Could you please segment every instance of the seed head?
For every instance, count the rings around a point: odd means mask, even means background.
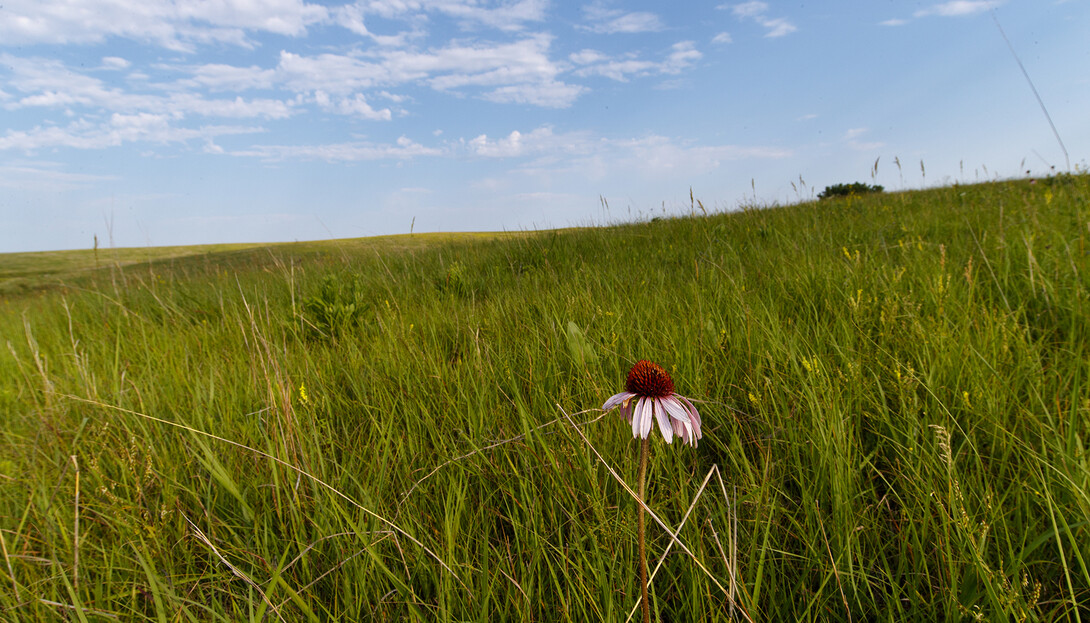
[[[627,376],[625,387],[627,391],[640,396],[662,398],[674,393],[674,385],[670,376],[661,366],[646,360],[640,360],[632,367]]]

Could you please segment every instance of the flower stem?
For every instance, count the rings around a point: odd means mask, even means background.
[[[651,618],[648,595],[648,586],[647,563],[645,536],[645,511],[644,507],[646,487],[646,475],[649,451],[650,436],[642,438],[639,473],[639,499],[641,503],[638,512],[638,542],[640,562],[640,572],[641,604],[644,623],[651,623]]]

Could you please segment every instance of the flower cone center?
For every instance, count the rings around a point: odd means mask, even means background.
[[[632,367],[628,374],[625,387],[627,391],[642,396],[660,398],[668,396],[674,392],[674,385],[670,376],[661,366],[646,360],[641,360]]]

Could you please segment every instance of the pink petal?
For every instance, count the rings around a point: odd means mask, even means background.
[[[701,427],[701,419],[697,410],[689,400],[683,396],[675,394],[675,396],[688,406],[690,418],[694,434],[696,439],[702,438]],[[693,445],[695,445],[695,441],[694,439]]]
[[[607,411],[619,405],[621,405],[636,394],[628,392],[621,392],[610,397],[603,406],[602,409]]]
[[[642,419],[644,403],[648,401],[644,397],[640,397],[633,408],[633,416],[631,420],[633,438],[640,438],[640,431],[642,427]]]
[[[628,400],[627,402],[623,403],[620,409],[620,413],[629,424],[631,424],[633,416],[633,413],[636,401],[632,400]]]
[[[664,398],[660,401],[665,405],[666,409],[671,417],[686,423],[690,422],[690,417],[684,405],[675,398],[676,394],[674,394]]]
[[[676,419],[671,419],[671,423],[675,434],[682,438],[683,442],[689,443],[688,432],[686,428],[686,424],[680,420]]]
[[[643,411],[641,425],[641,438],[647,438],[651,429],[654,410],[654,404],[655,400],[651,398],[644,398],[642,402],[643,404]]]
[[[663,399],[655,399],[651,402],[657,407],[655,410],[655,415],[658,422],[661,433],[668,444],[672,444],[673,433],[671,425],[671,421],[667,414],[666,410],[663,406]]]

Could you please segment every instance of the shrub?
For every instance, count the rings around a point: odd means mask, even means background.
[[[869,185],[864,183],[856,182],[851,184],[838,184],[826,187],[818,196],[819,199],[824,199],[841,196],[849,196],[883,192],[884,188],[880,185]]]

